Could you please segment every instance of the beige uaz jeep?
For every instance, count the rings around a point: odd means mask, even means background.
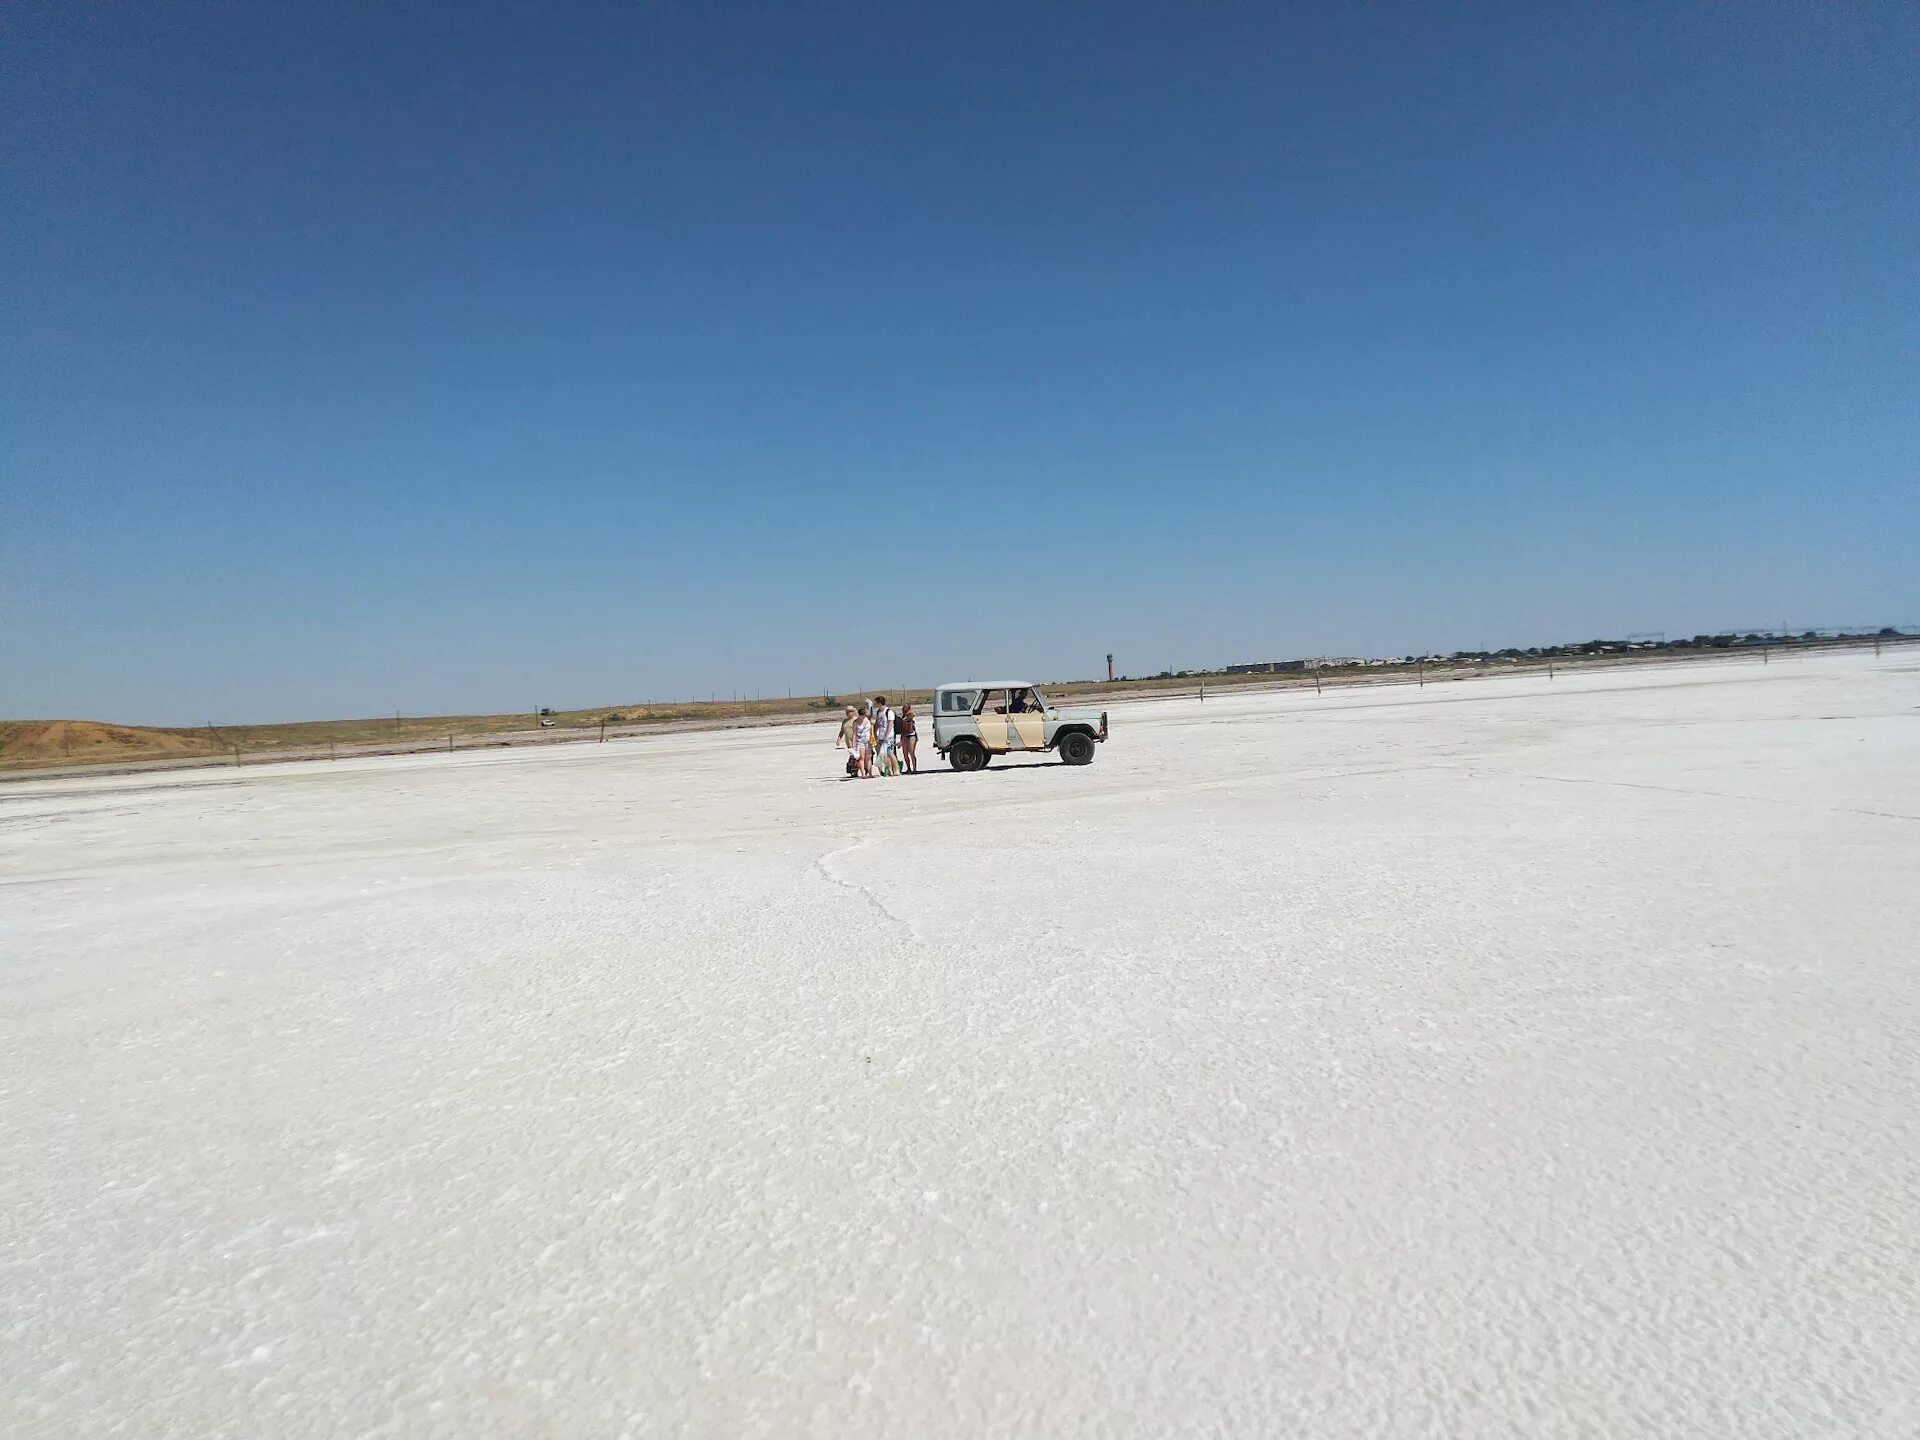
[[[1055,750],[1066,765],[1085,765],[1093,760],[1096,744],[1105,741],[1109,732],[1106,711],[1090,708],[1056,708],[1035,685],[1024,682],[956,682],[938,686],[933,697],[935,749],[958,771],[983,769],[996,754]]]

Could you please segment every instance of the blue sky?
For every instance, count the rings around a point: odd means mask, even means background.
[[[1233,5],[12,5],[2,22],[7,106],[0,499],[0,714],[199,724],[920,683],[963,671],[1091,676],[1111,649],[1125,672],[1317,653],[1381,653],[1766,624],[1920,621],[1920,10],[1910,6],[1237,6]]]

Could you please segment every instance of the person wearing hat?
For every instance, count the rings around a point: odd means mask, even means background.
[[[857,716],[856,706],[848,705],[845,709],[845,716],[838,730],[835,747],[847,749],[846,775],[851,778],[858,774],[859,765],[855,745],[855,724]]]

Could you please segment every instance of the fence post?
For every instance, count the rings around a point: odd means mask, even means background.
[[[1763,659],[1763,665],[1770,664],[1770,646],[1762,646]]]
[[[330,739],[329,744],[329,756],[330,760],[337,759],[336,747],[334,742]]]
[[[1321,695],[1321,679],[1319,669],[1316,667],[1313,673],[1316,695]]]
[[[599,729],[599,742],[604,744],[606,723],[603,716]]]
[[[1423,661],[1419,666],[1419,684],[1420,688],[1424,688],[1424,675],[1425,667]]]
[[[454,745],[454,739],[453,735],[449,734],[448,739],[448,753],[453,753]]]
[[[1550,658],[1549,667],[1549,675],[1551,681],[1555,678],[1555,668],[1554,663]]]

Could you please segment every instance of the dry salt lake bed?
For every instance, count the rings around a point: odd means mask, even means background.
[[[588,746],[8,784],[0,788],[0,1424],[8,1436],[1546,1436],[1909,1437],[1920,1433],[1920,654],[1889,652],[1313,694],[1296,692],[1114,707],[1114,737],[1087,770],[1038,763],[847,784],[824,728],[685,735]]]

